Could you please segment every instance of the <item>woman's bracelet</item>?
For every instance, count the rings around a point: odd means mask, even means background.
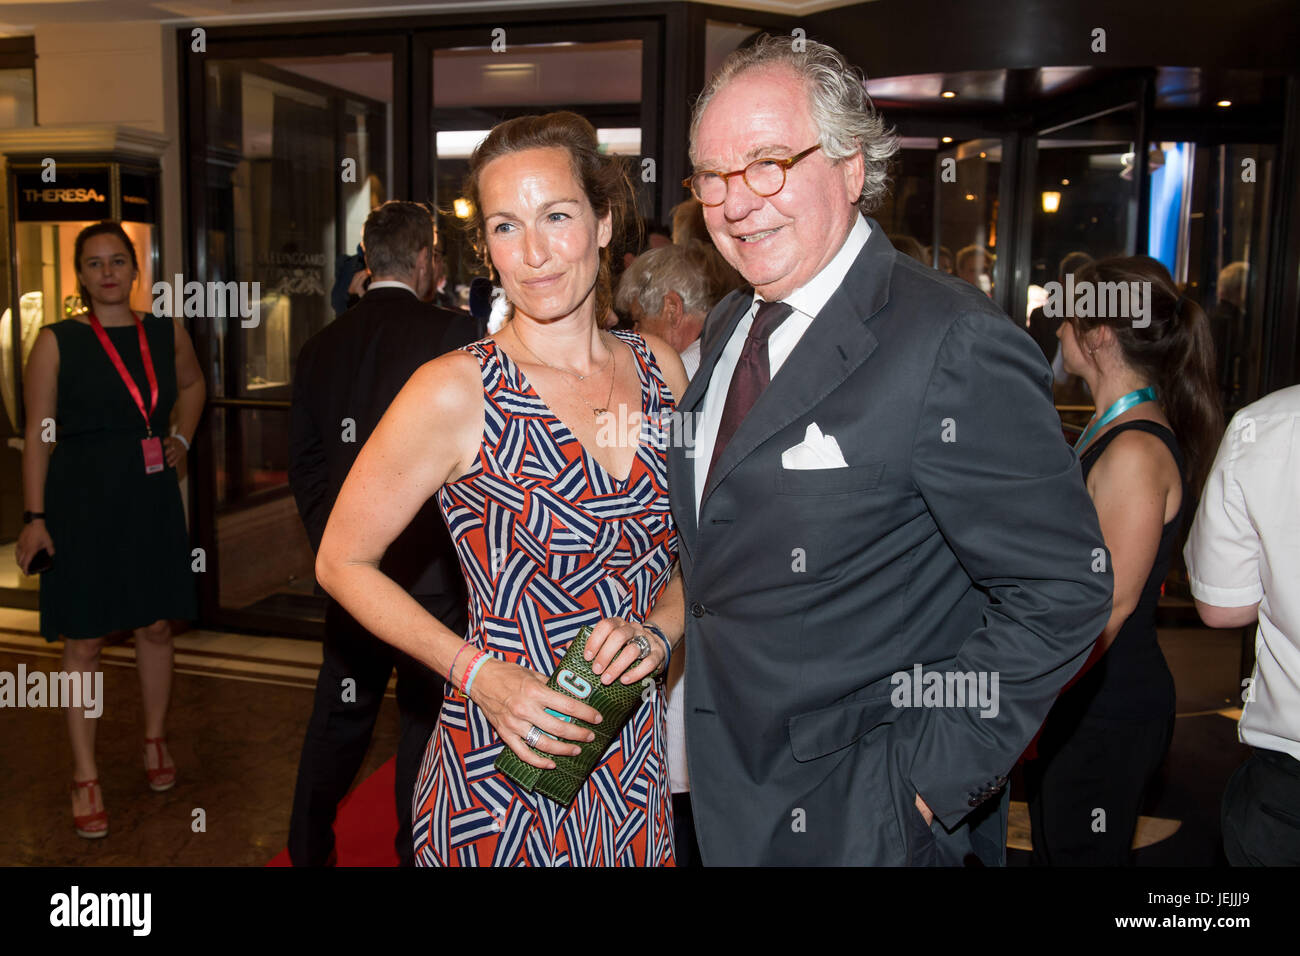
[[[453,659],[453,663],[449,669],[448,676],[448,681],[454,688],[458,685],[454,678],[454,670],[460,655],[469,647],[474,646],[468,642],[464,642]]]
[[[187,453],[190,449],[190,442],[182,435],[178,431],[174,431],[171,436],[180,441],[185,446]]]
[[[468,698],[470,694],[473,683],[478,673],[489,658],[486,651],[482,651],[471,663],[468,670],[463,693]]]
[[[662,675],[666,677],[670,666],[672,647],[664,631],[656,625],[647,621],[642,624],[645,629],[651,631],[655,634],[663,641],[666,651],[666,658],[661,671]]]
[[[485,649],[481,649],[473,656],[472,656],[460,683],[460,689],[463,696],[468,696],[467,685],[471,671],[475,664],[483,658],[487,653]]]

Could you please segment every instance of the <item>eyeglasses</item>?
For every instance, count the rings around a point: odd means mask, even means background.
[[[682,182],[704,206],[714,207],[724,204],[726,197],[728,180],[740,174],[750,190],[760,197],[769,197],[780,192],[785,184],[787,171],[798,162],[820,148],[819,143],[789,158],[782,159],[768,158],[755,160],[742,169],[729,172],[702,170],[687,178]]]

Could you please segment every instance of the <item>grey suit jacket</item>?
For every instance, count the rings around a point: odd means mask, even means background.
[[[749,304],[750,294],[733,293],[712,311],[703,336],[701,367],[681,402],[669,453],[669,485],[686,592],[686,734],[695,823],[705,865],[1005,863],[1006,776],[1107,622],[1113,583],[1097,518],[1051,401],[1050,370],[1035,343],[977,290],[897,253],[874,221],[870,237],[852,267],[730,441],[707,485],[696,521],[693,471],[708,461],[691,457],[690,429],[723,347]],[[997,684],[996,713],[909,688],[917,664],[930,671],[967,673]],[[780,453],[802,441],[810,421],[835,438],[849,467],[809,471],[783,470]],[[937,817],[928,829],[912,802],[919,791]]]

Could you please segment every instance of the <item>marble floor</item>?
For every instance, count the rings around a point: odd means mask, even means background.
[[[72,827],[70,801],[71,759],[63,712],[55,708],[0,710],[0,866],[263,865],[286,845],[298,757],[310,710],[321,648],[316,642],[192,631],[176,638],[176,666],[167,742],[178,769],[178,785],[163,794],[149,791],[144,772],[139,688],[130,643],[107,648],[104,653],[104,711],[98,722],[97,756],[111,834],[94,842],[77,837]],[[0,672],[56,670],[58,645],[48,645],[39,637],[35,613],[0,609]],[[398,716],[390,686],[367,758],[357,778],[362,780],[396,752]],[[195,833],[200,817],[206,828]]]
[[[98,722],[97,754],[110,830],[108,839],[82,840],[73,831],[68,790],[72,763],[61,709],[0,709],[0,866],[137,866],[141,865],[262,866],[285,847],[298,758],[320,660],[320,645],[312,641],[191,631],[176,637],[176,671],[168,731],[169,747],[178,767],[178,786],[164,794],[149,791],[144,774],[138,680],[130,641],[104,650],[104,711]],[[1163,628],[1159,637],[1177,684],[1179,717],[1174,742],[1137,837],[1139,866],[1222,865],[1217,802],[1228,777],[1249,751],[1235,740],[1240,642],[1237,632]],[[36,613],[0,607],[0,673],[57,669],[59,648],[42,641]],[[398,721],[391,683],[367,758],[357,779],[362,780],[396,752]],[[1008,863],[1015,866],[1027,863],[1028,829],[1015,774]]]

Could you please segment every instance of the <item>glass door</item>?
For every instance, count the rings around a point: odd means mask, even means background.
[[[514,116],[571,109],[593,124],[603,151],[628,157],[640,214],[649,226],[662,199],[664,162],[657,149],[662,137],[658,84],[661,23],[650,21],[622,21],[617,23],[506,27],[499,30],[446,30],[417,37],[416,62],[427,62],[432,92],[427,111],[427,189],[437,211],[439,245],[449,270],[447,288],[459,304],[466,306],[470,279],[487,273],[471,248],[466,225],[470,212],[463,186],[471,153],[495,124]],[[675,197],[680,191],[674,182],[667,187]]]
[[[257,297],[260,317],[255,324],[236,317],[201,320],[194,338],[210,387],[201,472],[200,508],[209,511],[199,523],[208,559],[204,613],[226,623],[295,633],[323,619],[325,598],[315,585],[313,554],[288,484],[290,399],[297,356],[305,341],[332,321],[336,262],[357,251],[363,221],[373,207],[404,189],[395,182],[394,115],[396,53],[372,49],[285,57],[278,55],[210,56],[203,65],[206,148],[203,153],[202,248],[205,281],[237,283]]]

